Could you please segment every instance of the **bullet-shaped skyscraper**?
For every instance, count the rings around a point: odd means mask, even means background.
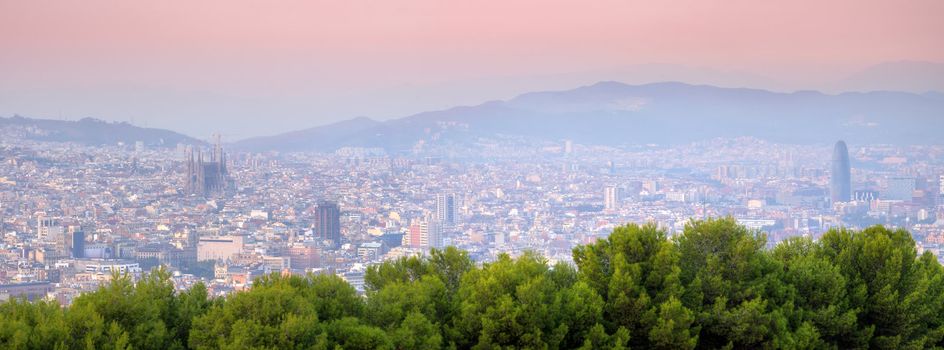
[[[832,203],[841,202],[846,202],[851,200],[851,169],[847,147],[844,141],[840,140],[835,144],[832,156],[832,163],[830,179],[830,199]]]

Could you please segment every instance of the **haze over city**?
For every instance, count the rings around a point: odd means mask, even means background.
[[[944,348],[944,55],[943,1],[386,1],[0,1],[0,349],[208,350],[213,349],[907,349]]]
[[[0,5],[0,86],[0,115],[76,120],[87,117],[176,130],[205,140],[220,132],[229,141],[302,129],[361,116],[382,120],[428,111],[510,98],[525,92],[570,89],[604,80],[634,84],[669,81],[782,91],[819,90],[830,93],[885,89],[918,92],[944,88],[944,47],[938,43],[944,27],[938,15],[944,11],[941,1],[743,1],[723,2],[701,1],[595,1],[591,3],[528,0],[469,2],[410,1],[284,1],[273,4],[221,1],[130,3],[97,0],[76,2],[3,1]]]

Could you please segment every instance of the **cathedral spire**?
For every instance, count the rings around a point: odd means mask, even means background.
[[[195,177],[194,150],[192,146],[188,146],[185,152],[187,156],[187,163],[186,167],[187,171],[186,176],[185,191],[189,194],[193,194],[195,185],[194,183]]]

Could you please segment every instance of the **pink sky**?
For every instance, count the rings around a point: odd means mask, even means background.
[[[152,111],[159,100],[182,105],[181,110],[162,110],[163,115],[214,114],[212,104],[188,111],[187,96],[194,91],[226,101],[234,98],[260,105],[289,105],[285,124],[272,130],[304,127],[361,114],[405,113],[478,99],[511,97],[488,95],[489,79],[612,70],[637,64],[663,63],[741,72],[813,85],[817,77],[834,71],[837,76],[882,62],[905,60],[944,62],[944,0],[900,1],[557,1],[553,0],[455,1],[96,1],[28,1],[0,0],[0,77],[0,114],[92,116],[123,120],[122,113],[136,115],[157,125],[175,120]],[[404,87],[455,86],[467,81],[478,87],[466,100],[440,96],[408,95],[395,98],[429,99],[428,103],[393,103],[386,110],[382,102],[370,108],[350,107],[351,101]],[[151,102],[146,91],[135,96],[143,100],[139,107],[131,103],[119,110],[97,106],[128,87],[156,92]],[[83,103],[62,97],[72,92],[87,95]]]

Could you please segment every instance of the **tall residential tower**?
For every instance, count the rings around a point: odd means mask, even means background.
[[[453,193],[441,193],[436,196],[436,206],[435,219],[448,226],[453,226],[457,224],[458,220],[458,209],[457,196]]]
[[[319,203],[316,210],[315,227],[315,235],[322,241],[328,241],[331,248],[339,248],[341,241],[340,212],[339,206],[336,202],[328,201],[324,201]]]
[[[621,189],[617,187],[613,186],[608,186],[604,188],[604,209],[609,210],[618,209],[621,199]]]

